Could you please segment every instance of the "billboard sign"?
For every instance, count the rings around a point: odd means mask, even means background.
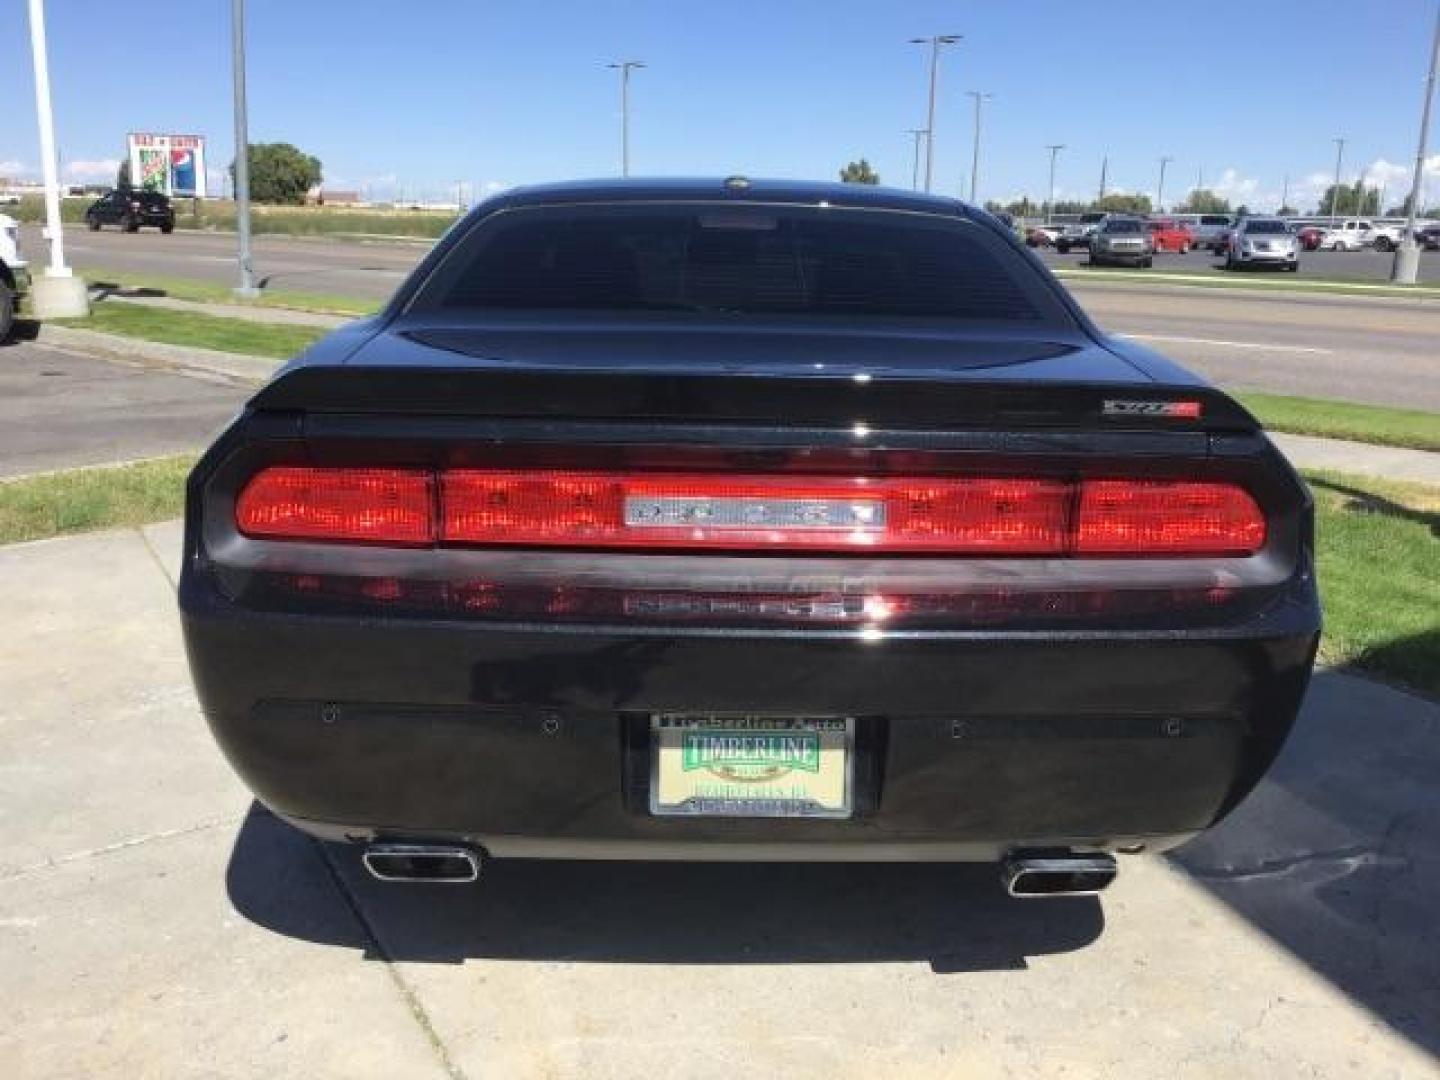
[[[180,197],[206,197],[205,140],[202,136],[131,133],[126,138],[132,186]]]

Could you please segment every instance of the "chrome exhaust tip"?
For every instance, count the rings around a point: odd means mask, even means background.
[[[480,856],[473,850],[462,846],[388,843],[368,844],[361,857],[365,867],[375,879],[385,882],[423,883],[467,883],[477,881],[480,869]]]
[[[1041,898],[1087,896],[1098,895],[1114,881],[1118,873],[1115,859],[1107,854],[1061,855],[1013,856],[1004,862],[1002,873],[1005,889],[1010,896],[1020,898]]]

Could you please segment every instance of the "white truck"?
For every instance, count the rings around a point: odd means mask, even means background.
[[[1372,247],[1377,250],[1388,252],[1398,247],[1403,235],[1403,226],[1365,219],[1350,218],[1327,227],[1328,231],[1318,247],[1322,250],[1350,251]]]
[[[17,299],[28,289],[30,281],[28,268],[19,251],[19,225],[12,217],[0,213],[0,343],[9,337],[13,324]]]

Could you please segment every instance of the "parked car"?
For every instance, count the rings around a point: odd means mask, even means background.
[[[1047,247],[1052,246],[1056,243],[1063,231],[1064,226],[1059,224],[1044,224],[1029,227],[1026,231],[1025,240],[1026,244],[1031,247]]]
[[[1328,233],[1325,228],[1314,225],[1304,225],[1299,228],[1295,235],[1298,243],[1304,251],[1313,251],[1318,249]]]
[[[1417,229],[1416,236],[1417,241],[1424,250],[1440,250],[1440,224],[1432,224]]]
[[[21,255],[19,247],[19,223],[8,215],[0,214],[0,342],[7,340],[13,329],[16,308],[19,298],[29,289],[30,279],[28,265]]]
[[[1079,220],[1066,224],[1055,243],[1056,251],[1065,254],[1076,248],[1089,249],[1091,237],[1108,215],[1101,212],[1089,212],[1080,215]]]
[[[1147,268],[1153,266],[1154,244],[1145,222],[1139,219],[1112,215],[1103,222],[1091,238],[1089,249],[1089,259],[1092,265],[1127,264]]]
[[[368,869],[383,880],[470,881],[487,857],[1002,861],[1007,888],[1024,897],[1095,892],[1115,876],[1114,850],[1165,849],[1221,820],[1261,778],[1283,745],[1308,682],[1319,628],[1310,503],[1300,482],[1249,414],[1225,394],[1130,340],[1106,336],[991,216],[948,199],[853,185],[726,180],[590,182],[511,190],[481,204],[445,235],[377,318],[334,333],[279,371],[203,456],[189,479],[180,603],[189,659],[208,725],[261,802],[308,833],[357,846]]]
[[[127,232],[135,232],[142,227],[158,227],[162,233],[170,234],[174,229],[175,215],[170,199],[161,193],[137,189],[115,189],[103,195],[87,209],[85,217],[90,231],[98,231],[104,224],[115,224]]]
[[[1214,251],[1219,255],[1226,233],[1235,225],[1235,217],[1225,214],[1201,214],[1197,225],[1192,228],[1192,241],[1195,248]]]
[[[1150,234],[1154,251],[1158,253],[1169,251],[1187,254],[1194,245],[1192,231],[1184,224],[1168,218],[1151,218],[1146,223],[1146,227]]]
[[[1226,270],[1234,270],[1248,266],[1270,266],[1293,272],[1298,271],[1298,241],[1285,221],[1277,218],[1245,217],[1230,231],[1226,244]]]

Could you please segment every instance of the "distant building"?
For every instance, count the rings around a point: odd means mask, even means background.
[[[305,201],[307,205],[323,206],[327,205],[338,206],[356,206],[367,205],[359,192],[342,190],[326,189],[317,185],[306,192]]]

